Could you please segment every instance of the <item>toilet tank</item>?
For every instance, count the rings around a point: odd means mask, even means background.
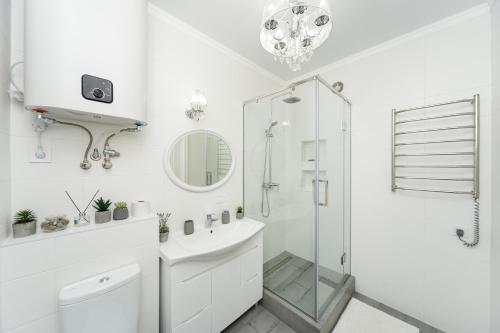
[[[140,274],[141,270],[139,264],[134,264],[92,277],[62,288],[59,294],[59,333],[138,333],[140,296]]]
[[[147,0],[25,0],[25,92],[25,109],[46,112],[59,118],[125,125],[146,124],[146,20]]]

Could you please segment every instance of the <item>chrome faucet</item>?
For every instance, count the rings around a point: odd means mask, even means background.
[[[214,214],[207,214],[207,218],[205,224],[205,225],[207,228],[211,228],[213,224],[213,222],[218,220],[216,217],[215,219],[213,215],[216,215]]]

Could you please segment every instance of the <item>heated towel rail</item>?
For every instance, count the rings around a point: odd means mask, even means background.
[[[475,94],[472,98],[398,110],[392,109],[392,180],[391,187],[392,191],[400,190],[444,193],[455,194],[470,194],[475,198],[479,198],[479,126],[480,96]],[[471,183],[470,189],[464,190],[456,190],[440,188],[428,188],[416,186],[399,185],[400,180],[423,181],[437,181]],[[443,176],[441,172],[439,176],[426,176],[407,174],[413,169],[472,169],[472,174],[468,177]],[[400,118],[404,115],[413,114],[421,110],[442,107],[450,105],[470,103],[473,110],[466,112],[418,115],[412,117]],[[451,138],[435,138],[420,140],[407,140],[408,135],[431,133],[435,134],[456,132],[461,130],[472,131],[467,137],[462,136]],[[430,150],[423,151],[401,150],[407,148],[432,145],[437,146],[456,143],[471,143],[470,148],[466,150],[462,149]],[[472,157],[470,164],[456,163],[443,163],[443,157],[458,157],[460,156],[468,156]],[[460,124],[433,125],[434,121],[446,119],[453,120],[460,119]],[[417,128],[406,129],[402,126],[419,123],[423,125]],[[399,162],[402,158],[411,159],[413,163],[403,163]],[[404,169],[408,171],[402,176],[399,171]],[[463,123],[464,119],[468,120],[468,123]]]
[[[391,188],[393,192],[397,190],[469,195],[474,198],[474,232],[473,239],[470,243],[464,240],[464,230],[458,228],[455,233],[466,247],[476,247],[479,243],[479,218],[480,138],[480,95],[476,94],[471,98],[404,109],[392,109],[392,125]],[[459,104],[471,104],[471,110],[456,112],[445,111]],[[460,184],[459,189],[448,184]],[[426,186],[419,186],[420,182],[425,182]],[[440,184],[440,186],[433,186],[428,184]]]

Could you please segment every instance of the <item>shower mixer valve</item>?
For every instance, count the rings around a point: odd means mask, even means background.
[[[262,187],[265,189],[267,189],[271,190],[275,188],[279,189],[279,183],[273,183],[275,182],[268,183],[264,182],[266,183],[263,183]]]

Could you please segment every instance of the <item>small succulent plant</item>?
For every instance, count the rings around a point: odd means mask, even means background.
[[[157,214],[159,218],[159,231],[160,233],[164,233],[169,232],[169,228],[167,224],[169,219],[171,215],[171,213],[157,213]]]
[[[125,202],[120,201],[122,202],[116,202],[114,205],[116,206],[114,207],[120,209],[127,208],[127,203]]]
[[[18,211],[17,211],[14,217],[14,223],[17,224],[23,224],[27,223],[34,222],[38,219],[37,218],[35,214],[32,210],[26,209]]]
[[[243,207],[242,206],[238,206],[236,212],[239,213],[243,213]]]
[[[100,199],[94,200],[94,204],[93,206],[97,211],[98,212],[104,212],[109,210],[109,208],[111,205],[112,204],[110,200],[106,200],[106,202],[102,197],[98,198]]]

